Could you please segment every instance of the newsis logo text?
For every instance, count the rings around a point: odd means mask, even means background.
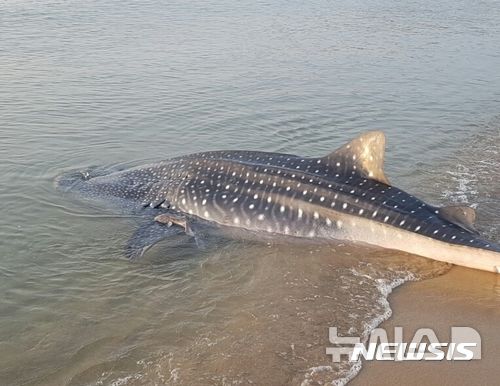
[[[409,361],[439,361],[443,360],[454,361],[469,361],[475,359],[481,359],[481,338],[478,332],[470,327],[451,327],[449,342],[440,341],[434,331],[429,328],[421,328],[417,330],[410,341],[403,341],[403,327],[394,327],[394,340],[390,343],[386,331],[381,328],[377,328],[372,331],[367,342],[362,343],[360,337],[344,336],[339,336],[337,327],[329,327],[329,340],[333,347],[326,348],[326,354],[331,356],[333,362],[338,362],[347,357],[350,362],[358,361],[361,357],[368,361],[376,360]]]

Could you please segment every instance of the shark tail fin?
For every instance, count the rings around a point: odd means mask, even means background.
[[[383,169],[385,153],[385,136],[383,132],[379,131],[371,131],[360,136],[326,156],[320,159],[330,166],[334,170],[339,170],[344,173],[349,174],[354,171],[369,179],[376,180],[385,184],[390,185]]]
[[[444,219],[456,225],[469,232],[477,235],[478,233],[474,226],[474,223],[476,219],[476,213],[474,209],[466,206],[456,205],[452,205],[450,206],[446,206],[439,209],[439,216]]]

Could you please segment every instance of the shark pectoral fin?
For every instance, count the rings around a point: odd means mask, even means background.
[[[333,152],[326,156],[320,159],[330,166],[333,170],[347,173],[356,172],[364,177],[381,182],[390,186],[390,184],[383,170],[385,153],[385,136],[383,132],[379,131],[371,131],[360,136]]]
[[[138,228],[133,234],[126,245],[125,252],[126,256],[130,259],[135,259],[143,256],[147,250],[148,250],[154,245],[164,239],[171,236],[182,234],[183,230],[177,227],[168,227],[163,224],[153,221]]]
[[[478,234],[478,231],[475,229],[474,224],[476,217],[476,213],[474,209],[466,206],[454,205],[450,206],[439,208],[439,216],[444,219],[456,225],[469,232],[474,234]]]

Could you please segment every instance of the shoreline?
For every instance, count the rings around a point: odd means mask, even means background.
[[[451,326],[465,326],[474,328],[480,333],[482,344],[482,356],[481,360],[465,361],[420,361],[416,362],[372,361],[363,361],[361,371],[347,384],[356,386],[398,384],[412,385],[431,384],[475,384],[490,385],[497,384],[500,373],[498,362],[500,355],[500,335],[496,329],[500,324],[500,278],[497,274],[481,272],[476,270],[455,266],[443,276],[416,282],[409,282],[394,289],[388,298],[393,315],[379,326],[387,331],[389,338],[393,335],[394,326],[403,326],[405,341],[410,340],[416,329],[424,327],[433,329],[440,341],[448,341]]]

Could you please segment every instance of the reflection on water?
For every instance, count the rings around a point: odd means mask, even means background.
[[[324,155],[364,130],[383,129],[388,137],[387,173],[395,184],[434,203],[465,202],[477,206],[480,230],[492,240],[500,237],[499,167],[500,7],[493,0],[471,4],[465,1],[397,3],[381,0],[309,3],[276,1],[243,3],[224,1],[71,1],[7,0],[0,7],[0,203],[0,380],[8,385],[25,384],[222,384],[237,383],[309,385],[353,376],[357,368],[344,363],[336,367],[325,354],[328,326],[362,335],[390,313],[385,296],[392,285],[446,272],[447,265],[391,252],[344,246],[295,246],[220,241],[200,251],[185,237],[177,237],[156,247],[138,264],[123,260],[123,248],[135,225],[134,220],[63,197],[54,190],[53,178],[65,170],[165,158],[190,152],[232,148],[290,152],[305,155]]]

